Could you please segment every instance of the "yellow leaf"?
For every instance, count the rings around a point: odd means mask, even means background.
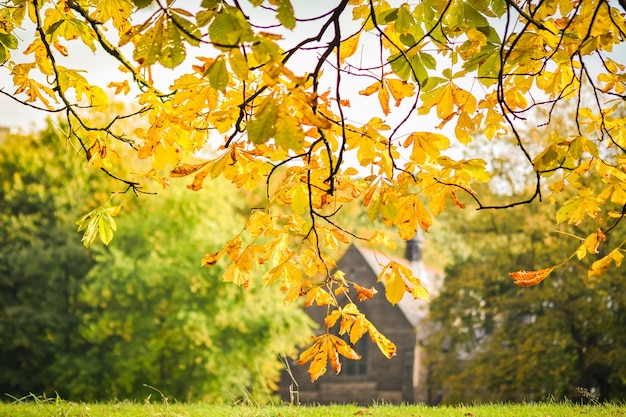
[[[415,235],[418,225],[424,230],[427,231],[432,224],[432,218],[421,201],[418,195],[413,194],[401,197],[395,221],[395,223],[399,229],[399,236],[404,240],[409,240]]]
[[[311,362],[308,371],[313,382],[326,373],[328,360],[330,360],[333,371],[338,374],[341,370],[341,364],[339,360],[339,354],[351,359],[359,359],[360,357],[345,341],[334,335],[328,334],[324,334],[313,339],[315,343],[299,355],[299,359],[295,363],[301,365]]]
[[[389,100],[389,93],[387,89],[385,88],[380,88],[378,91],[378,99],[379,101],[384,114],[388,115],[390,111]]]
[[[370,337],[377,345],[379,349],[383,354],[386,358],[390,359],[396,355],[396,351],[397,349],[394,343],[393,343],[387,338],[382,334],[370,323],[368,330]]]
[[[335,338],[334,341],[336,342],[335,347],[338,353],[343,356],[351,360],[358,360],[362,358],[358,353],[354,351],[352,347],[341,338]]]
[[[121,32],[126,31],[130,26],[129,18],[133,11],[133,4],[128,0],[99,0],[95,8],[95,19],[103,24],[112,18],[113,26]]]
[[[435,216],[437,216],[443,212],[447,203],[447,198],[450,191],[448,187],[444,187],[434,194],[428,202],[428,206],[431,213]]]
[[[319,286],[312,287],[307,293],[307,299],[304,306],[309,307],[314,303],[318,306],[329,305],[334,305],[334,300],[330,294],[323,288]]]
[[[448,138],[442,134],[427,132],[414,132],[408,136],[403,145],[405,148],[412,145],[412,151],[411,160],[419,165],[423,164],[428,160],[435,159],[439,157],[442,150],[447,150],[450,146],[450,142]]]
[[[606,241],[606,236],[599,228],[596,233],[591,234],[585,239],[583,243],[576,252],[578,259],[583,259],[587,252],[591,254],[599,254],[598,248],[601,241]]]
[[[582,222],[586,214],[593,218],[600,220],[598,214],[601,210],[600,203],[597,198],[592,195],[593,191],[587,188],[585,188],[579,191],[579,195],[567,200],[561,208],[556,212],[556,219],[557,223],[561,223],[567,220],[569,224],[577,226]]]
[[[379,276],[378,281],[384,280],[385,286],[385,294],[388,301],[394,305],[401,301],[406,291],[407,286],[401,274],[399,273],[398,268],[399,264],[391,261],[381,272]]]
[[[339,50],[339,54],[340,64],[343,64],[346,59],[351,56],[357,51],[359,43],[360,35],[360,31],[356,33],[356,34],[341,42]]]
[[[414,299],[418,299],[429,300],[429,294],[427,290],[421,285],[415,285],[411,290],[411,294],[413,295]]]
[[[325,321],[326,327],[329,329],[333,327],[341,316],[341,311],[336,309],[326,316]]]
[[[230,264],[224,273],[223,278],[223,282],[232,282],[239,286],[243,286],[244,288],[248,287],[249,283],[249,272],[244,270],[240,269],[237,264],[233,263],[234,264]]]
[[[588,277],[594,277],[603,275],[608,269],[611,263],[614,262],[616,267],[620,267],[623,260],[624,256],[619,248],[615,248],[617,249],[612,250],[608,255],[594,262],[588,272]]]
[[[385,79],[385,82],[390,91],[391,95],[396,101],[395,105],[399,106],[401,102],[404,98],[412,97],[415,93],[415,88],[414,84],[401,80],[397,79]]]
[[[309,206],[309,199],[307,186],[304,182],[300,182],[293,187],[291,197],[291,205],[292,209],[295,213],[300,214],[304,213],[308,210]]]
[[[381,87],[381,83],[377,81],[369,86],[365,89],[358,92],[360,93],[358,94],[368,96],[378,91]]]

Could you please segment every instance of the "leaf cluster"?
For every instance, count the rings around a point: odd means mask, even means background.
[[[315,5],[313,17],[303,17],[290,0],[205,0],[193,7],[169,0],[39,1],[9,0],[0,7],[0,55],[16,90],[1,93],[34,109],[65,114],[69,136],[76,139],[86,160],[139,195],[152,180],[167,188],[171,178],[193,176],[188,187],[197,191],[221,177],[246,191],[265,190],[265,199],[252,210],[242,229],[220,249],[205,253],[202,263],[210,267],[223,257],[229,258],[224,280],[248,287],[252,271],[267,265],[266,286],[278,284],[289,304],[303,296],[338,310],[336,295],[358,290],[357,283],[331,277],[338,246],[359,239],[382,251],[390,240],[379,233],[356,234],[337,220],[343,207],[355,202],[363,205],[371,222],[381,221],[402,239],[410,239],[419,228],[427,232],[436,217],[453,207],[464,207],[463,196],[481,210],[507,208],[547,199],[560,202],[555,209],[556,224],[594,223],[595,237],[586,234],[577,258],[597,251],[608,254],[591,269],[599,275],[612,263],[620,267],[624,243],[603,239],[619,228],[626,211],[626,143],[624,63],[619,51],[626,39],[626,23],[623,6],[595,0],[532,1],[523,4],[506,0],[431,0],[393,5],[381,0],[341,0],[332,5]],[[483,157],[458,158],[453,150],[467,147],[478,135],[498,143],[514,138],[515,149],[530,172],[528,194],[512,201],[489,203],[477,190],[492,179],[490,161]],[[104,82],[93,81],[78,68],[60,65],[79,52],[81,44],[121,69]],[[543,111],[549,127],[562,103],[574,103],[573,130],[532,137],[523,135],[532,116]],[[87,244],[96,238],[109,243],[114,233],[113,206],[94,210],[79,221]],[[416,278],[391,267],[383,278],[390,286],[389,301],[398,300],[402,286],[417,299],[425,296]],[[512,265],[513,275],[521,285],[536,284],[566,263],[526,271]],[[139,109],[107,117],[109,88],[113,94],[131,94]],[[127,147],[149,165],[138,178],[123,168],[128,158],[119,156],[113,143]],[[172,83],[163,83],[154,75],[159,66],[177,70]],[[15,35],[20,27],[28,27],[28,38]],[[591,175],[601,176],[602,182],[585,181]],[[567,202],[559,197],[576,189]],[[199,163],[197,154],[210,147]],[[9,53],[21,49],[24,56]]]

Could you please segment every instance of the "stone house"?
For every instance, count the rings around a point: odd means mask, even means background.
[[[391,359],[385,358],[366,334],[358,343],[355,350],[363,357],[358,362],[342,358],[342,372],[336,376],[330,367],[327,374],[311,384],[307,365],[302,366],[296,365],[292,361],[288,363],[292,378],[286,370],[281,377],[281,397],[286,401],[293,401],[289,386],[296,387],[300,402],[321,404],[338,403],[352,403],[367,405],[374,402],[397,403],[433,403],[435,394],[429,391],[421,341],[427,333],[426,319],[428,302],[414,299],[408,294],[394,307],[385,299],[383,283],[376,282],[378,274],[389,261],[387,257],[357,245],[351,245],[338,262],[338,268],[344,271],[348,279],[354,279],[363,287],[375,287],[379,293],[373,299],[359,302],[359,308],[374,325],[397,346],[397,355]],[[419,277],[432,297],[438,292],[443,278],[443,272],[424,266],[422,258],[422,236],[419,232],[414,239],[407,242],[404,259],[393,259],[412,268],[415,276]],[[305,309],[323,332],[326,308],[313,306]]]

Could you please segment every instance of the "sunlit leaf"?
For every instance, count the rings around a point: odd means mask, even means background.
[[[508,273],[514,280],[515,284],[521,287],[525,287],[537,285],[547,277],[556,267],[552,267],[544,269],[535,271],[528,271],[522,270],[515,272]]]

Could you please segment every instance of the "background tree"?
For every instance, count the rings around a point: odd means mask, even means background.
[[[50,124],[38,135],[9,136],[0,146],[0,252],[0,393],[5,393],[54,392],[58,375],[64,368],[65,363],[79,354],[71,340],[80,323],[76,314],[78,297],[83,278],[95,263],[93,256],[76,238],[75,223],[77,216],[87,208],[86,204],[102,200],[101,196],[94,195],[95,190],[103,187],[103,177],[92,170],[84,170],[72,149],[59,146],[61,139],[54,127]]]
[[[246,208],[246,198],[223,184],[198,198],[189,191],[175,186],[159,199],[133,199],[124,203],[129,216],[120,219],[121,230],[112,245],[87,251],[76,232],[76,215],[89,209],[85,202],[108,201],[106,210],[114,210],[119,199],[96,191],[107,186],[96,170],[85,170],[73,149],[56,146],[61,138],[51,123],[39,137],[11,136],[0,145],[1,213],[0,335],[2,359],[0,392],[20,397],[29,393],[58,394],[73,400],[145,399],[150,395],[160,397],[155,388],[171,399],[224,401],[246,399],[261,403],[271,399],[282,367],[279,355],[294,354],[295,346],[309,339],[311,322],[296,305],[285,308],[277,288],[263,290],[260,282],[246,293],[221,281],[222,268],[202,269],[198,263],[206,248],[217,248],[236,228]]]
[[[253,268],[270,264],[265,284],[279,283],[290,302],[302,296],[330,305],[329,314],[347,314],[346,323],[363,318],[343,311],[334,294],[346,292],[355,285],[330,274],[335,262],[330,255],[340,244],[359,237],[380,248],[389,240],[376,233],[358,237],[343,228],[336,215],[344,204],[356,199],[367,208],[370,219],[380,218],[404,240],[413,237],[418,226],[426,231],[448,203],[461,206],[457,193],[469,195],[479,209],[510,207],[575,190],[556,210],[556,222],[578,226],[585,221],[605,235],[615,230],[626,212],[625,175],[626,131],[623,113],[625,84],[622,48],[626,35],[623,4],[597,0],[531,1],[503,0],[468,2],[460,0],[425,0],[415,4],[390,4],[381,0],[340,0],[302,18],[289,0],[202,1],[197,7],[151,0],[69,1],[37,1],[13,0],[4,2],[0,14],[0,56],[16,90],[2,93],[31,107],[65,113],[71,134],[87,160],[139,193],[144,180],[119,173],[125,161],[116,157],[115,147],[128,146],[152,163],[143,176],[167,185],[169,177],[194,176],[189,188],[199,190],[207,178],[223,177],[245,190],[266,189],[265,201],[249,213],[247,225],[218,251],[206,253],[202,262],[209,267],[226,254],[230,263],[224,279],[246,286]],[[462,160],[449,151],[455,146],[466,146],[478,131],[497,143],[504,137],[515,137],[515,149],[533,175],[529,193],[515,201],[487,203],[476,191],[476,184],[489,181],[488,163],[480,156]],[[541,124],[550,125],[552,112],[567,101],[575,103],[574,135],[555,134],[536,154],[531,139],[520,134],[520,125],[542,107],[548,116]],[[312,361],[311,379],[325,372],[327,355],[335,370],[339,369],[337,351],[351,358],[356,355],[329,332],[318,337],[301,362]],[[397,303],[405,289],[416,297],[426,297],[419,279],[392,262],[381,270],[389,302]],[[98,85],[69,58],[83,46],[122,69]],[[107,87],[117,94],[133,93],[140,110],[98,122],[85,115],[108,109]],[[111,216],[99,209],[82,222],[89,241],[96,235],[107,243],[113,236]],[[367,332],[387,357],[395,355],[394,346],[373,326],[344,326],[354,343]],[[565,264],[561,262],[532,271],[521,270],[512,275],[519,285],[534,285]],[[601,241],[605,255],[596,272],[621,264],[624,241]],[[209,144],[215,151],[199,164],[188,158]],[[159,66],[178,69],[174,81],[156,75]],[[125,118],[139,127],[130,133],[118,126]],[[581,182],[580,178],[593,174],[604,178],[601,182]],[[17,35],[23,26],[32,37]]]
[[[551,205],[534,203],[511,208],[512,213],[497,211],[466,213],[447,213],[441,217],[439,233],[434,236],[448,251],[451,259],[441,294],[431,305],[431,318],[435,324],[428,343],[432,390],[438,392],[443,402],[458,403],[470,401],[520,401],[544,399],[548,397],[571,399],[580,396],[579,388],[587,389],[602,400],[622,400],[626,362],[617,358],[623,350],[622,327],[626,318],[624,314],[623,279],[619,271],[610,270],[601,275],[597,270],[607,255],[598,251],[599,242],[604,239],[624,240],[623,232],[619,231],[607,236],[581,225],[576,231],[587,238],[576,238],[565,224],[551,230],[553,207],[561,207],[564,202],[554,199]],[[510,151],[511,144],[501,143],[500,148],[483,149],[492,154],[495,189],[483,191],[483,196],[499,199],[515,199],[532,173],[521,171],[513,159],[499,157]],[[582,261],[552,271],[550,280],[535,288],[514,288],[503,271],[510,270],[515,265],[531,271],[539,270],[541,265],[557,264],[574,255]],[[552,128],[564,132],[571,130],[566,114],[553,114]],[[583,186],[603,180],[595,175],[580,180]],[[535,137],[534,143],[539,146],[550,138]],[[540,134],[533,128],[524,133],[532,137]]]
[[[550,222],[549,213],[541,204],[534,204],[514,209],[518,217],[498,211],[467,217],[463,215],[445,226],[450,229],[446,236],[467,249],[446,270],[446,278],[441,294],[431,304],[431,318],[437,325],[428,342],[433,392],[440,392],[442,401],[447,403],[542,400],[549,397],[559,399],[580,397],[577,387],[588,389],[602,400],[623,401],[626,369],[623,328],[626,322],[623,276],[617,271],[608,271],[601,277],[588,277],[587,270],[591,262],[572,263],[568,267],[555,270],[549,280],[534,288],[518,288],[510,285],[510,278],[503,272],[517,264],[532,270],[548,263],[555,263],[582,244],[573,240],[565,245],[557,233],[546,231]]]
[[[275,393],[281,368],[280,355],[295,355],[295,345],[305,343],[311,335],[311,321],[297,305],[284,307],[278,288],[263,289],[259,279],[245,292],[222,281],[223,268],[201,269],[198,260],[207,249],[216,248],[241,224],[246,198],[223,185],[205,192],[201,198],[175,186],[158,200],[142,199],[132,214],[120,220],[120,230],[109,248],[98,248],[97,265],[86,275],[80,297],[80,335],[87,347],[79,375],[68,375],[64,383],[83,398],[97,399],[116,398],[145,399],[153,390],[143,384],[156,388],[169,398],[185,401],[209,400],[218,401],[251,400],[265,402]]]

